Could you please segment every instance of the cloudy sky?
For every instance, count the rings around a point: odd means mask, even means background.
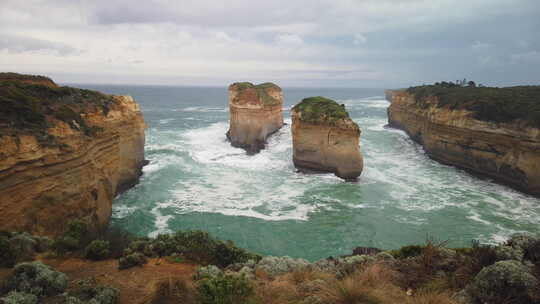
[[[443,80],[470,79],[489,85],[504,86],[522,84],[540,84],[540,0],[534,0],[240,0],[106,0],[0,0],[0,70],[49,75],[59,82],[82,83],[108,83],[224,86],[233,81],[248,80],[253,82],[273,81],[283,86],[400,87]]]

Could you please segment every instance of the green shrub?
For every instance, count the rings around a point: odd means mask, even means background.
[[[173,254],[173,255],[167,257],[167,260],[171,263],[180,263],[184,262],[184,260],[181,256],[177,254]]]
[[[36,304],[38,303],[38,299],[35,295],[27,293],[22,292],[12,291],[0,299],[0,304]]]
[[[0,267],[13,267],[17,262],[33,260],[36,252],[42,252],[46,251],[50,244],[50,239],[46,238],[48,237],[33,236],[25,232],[21,233],[0,233]]]
[[[9,241],[12,247],[17,253],[17,261],[22,261],[33,260],[36,250],[38,246],[38,242],[28,233],[24,232],[25,233],[17,233],[13,235]]]
[[[419,256],[422,255],[425,246],[417,245],[406,245],[408,246],[404,246],[397,250],[392,250],[388,252],[395,258],[398,259],[402,259],[406,258]]]
[[[0,237],[4,237],[9,239],[10,238],[12,237],[12,233],[8,231],[2,230],[0,230]]]
[[[9,241],[9,239],[3,236],[0,236],[0,267],[13,267],[16,262],[17,258],[17,253],[15,249],[11,244]]]
[[[54,252],[60,255],[63,255],[69,252],[75,251],[79,249],[80,248],[80,244],[79,240],[69,236],[64,236],[54,240],[51,246]]]
[[[146,258],[143,254],[136,252],[131,254],[130,254],[123,257],[119,259],[119,264],[118,269],[121,269],[119,270],[130,268],[136,266],[142,266],[147,263],[147,259]]]
[[[198,282],[198,288],[201,304],[233,304],[252,303],[252,297],[254,293],[253,288],[249,281],[244,276],[237,276],[219,275],[219,276],[203,279]]]
[[[7,280],[5,288],[9,291],[15,291],[32,294],[40,298],[46,296],[53,296],[62,293],[66,289],[68,282],[67,276],[63,273],[56,271],[43,263],[38,261],[34,262],[28,263],[21,263],[16,265],[11,276]]]
[[[109,246],[110,254],[111,258],[119,258],[123,255],[124,251],[134,239],[133,235],[128,232],[117,227],[112,227],[107,230],[102,234],[101,234],[99,238],[109,242]]]
[[[252,256],[245,250],[234,245],[233,241],[227,241],[225,242],[220,242],[216,245],[215,252],[215,256],[217,265],[221,267],[226,267],[231,264],[248,261]]]
[[[473,282],[467,290],[470,295],[480,303],[534,303],[533,298],[539,283],[537,279],[532,275],[529,269],[518,261],[501,261],[483,269],[475,278]]]
[[[66,230],[63,235],[53,241],[51,247],[57,254],[61,255],[81,249],[91,240],[91,236],[89,232],[87,224],[85,221],[76,219],[69,222]]]
[[[196,230],[194,231],[181,231],[171,234],[158,235],[155,239],[145,238],[141,238],[131,242],[124,252],[124,257],[137,252],[148,257],[161,256],[174,256],[172,255],[182,256],[194,262],[205,265],[212,264],[224,267],[236,263],[242,263],[251,260],[260,260],[261,256],[249,252],[244,249],[238,247],[231,241],[224,242],[213,238],[206,232]]]
[[[205,264],[210,263],[214,264],[215,260],[215,252],[218,242],[210,236],[207,232],[199,231],[189,231],[185,232],[178,232],[175,234],[175,238],[178,243],[177,249],[181,249],[179,253],[183,254],[187,258],[196,262]]]
[[[97,283],[91,279],[86,279],[84,280],[76,281],[74,284],[74,288],[69,292],[68,297],[71,298],[71,301],[76,303],[101,304],[114,304],[118,302],[119,296],[119,292],[117,289],[107,286],[95,284]]]
[[[94,240],[85,248],[85,252],[84,254],[85,258],[92,260],[101,260],[106,259],[108,258],[110,254],[110,250],[109,249],[110,245],[108,241],[100,240]]]
[[[532,262],[535,264],[540,264],[540,236],[534,235],[527,233],[518,233],[511,236],[507,243],[508,246],[510,246],[516,250],[523,252],[523,258]]]
[[[76,219],[77,220],[73,220],[68,223],[68,227],[65,233],[64,232],[64,236],[68,236],[78,240],[81,241],[88,237],[88,233],[89,233],[87,224],[86,222],[82,220]]]

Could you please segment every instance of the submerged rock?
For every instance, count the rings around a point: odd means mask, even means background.
[[[272,83],[265,83],[257,85],[247,82],[235,83],[229,86],[230,127],[226,135],[233,146],[245,149],[250,154],[258,153],[262,149],[264,149],[268,136],[280,129],[283,125],[283,116],[282,112],[283,100],[283,95],[280,87]]]
[[[292,109],[293,162],[297,168],[317,171],[332,172],[344,179],[356,179],[361,173],[363,169],[363,159],[360,152],[359,141],[361,131],[359,127],[349,116],[343,105],[339,105],[335,101],[322,97],[312,97],[304,99]]]

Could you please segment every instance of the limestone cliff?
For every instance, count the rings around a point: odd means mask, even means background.
[[[227,133],[227,137],[233,146],[243,148],[250,154],[257,153],[265,147],[267,137],[278,130],[283,126],[283,116],[282,112],[283,102],[283,94],[281,88],[274,84],[270,83],[265,83],[257,85],[245,82],[243,83],[235,83],[229,86],[230,127]]]
[[[415,95],[403,90],[391,92],[391,104],[388,109],[388,120],[390,126],[402,129],[414,140],[423,145],[426,152],[432,159],[462,168],[474,173],[490,177],[497,181],[534,195],[540,195],[540,129],[533,127],[519,120],[507,122],[496,122],[477,119],[474,112],[464,109],[452,109],[438,105],[438,97],[427,97],[419,104]]]
[[[323,97],[311,97],[303,100],[292,109],[293,162],[297,168],[318,171],[332,172],[344,179],[356,179],[361,173],[363,169],[363,159],[360,152],[359,141],[361,131],[357,124],[350,118],[344,106]]]
[[[94,231],[107,226],[112,212],[112,201],[115,195],[135,184],[141,174],[144,163],[144,120],[138,105],[131,97],[106,95],[94,91],[63,87],[31,81],[24,81],[25,75],[19,75],[21,79],[0,78],[0,230],[21,230],[44,235],[56,235],[64,230],[68,221],[75,218],[86,220]]]

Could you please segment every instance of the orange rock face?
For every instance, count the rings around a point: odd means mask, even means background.
[[[112,213],[112,201],[115,195],[135,184],[141,174],[144,163],[145,124],[138,104],[130,96],[112,96],[107,113],[100,108],[90,105],[83,109],[80,115],[87,126],[97,130],[91,135],[85,134],[77,122],[73,121],[69,123],[47,116],[49,127],[44,131],[55,140],[46,145],[37,136],[27,132],[17,134],[17,130],[0,129],[4,133],[10,131],[12,135],[0,137],[0,230],[21,230],[43,235],[57,235],[65,230],[68,221],[74,219],[84,219],[94,231],[105,228],[108,224]]]
[[[302,117],[303,113],[295,107],[292,112],[293,161],[296,168],[317,171],[332,172],[337,176],[347,180],[355,180],[360,176],[363,169],[363,158],[360,152],[360,148],[359,144],[361,131],[357,124],[348,117],[339,119],[331,123],[322,118],[320,122],[307,121]]]
[[[250,83],[233,83],[229,88],[230,127],[227,136],[233,146],[243,148],[250,154],[258,153],[262,149],[264,149],[268,136],[280,129],[283,125],[283,116],[282,112],[283,102],[283,94],[281,88],[276,85],[269,83],[262,84],[256,86]]]
[[[388,109],[388,118],[390,126],[402,129],[414,140],[423,145],[426,152],[431,158],[440,162],[462,168],[474,173],[490,177],[499,182],[536,196],[540,196],[540,130],[515,123],[498,123],[475,120],[472,113],[464,110],[453,110],[431,106],[422,108],[416,105],[414,96],[404,91],[394,91],[390,94],[391,104]]]

